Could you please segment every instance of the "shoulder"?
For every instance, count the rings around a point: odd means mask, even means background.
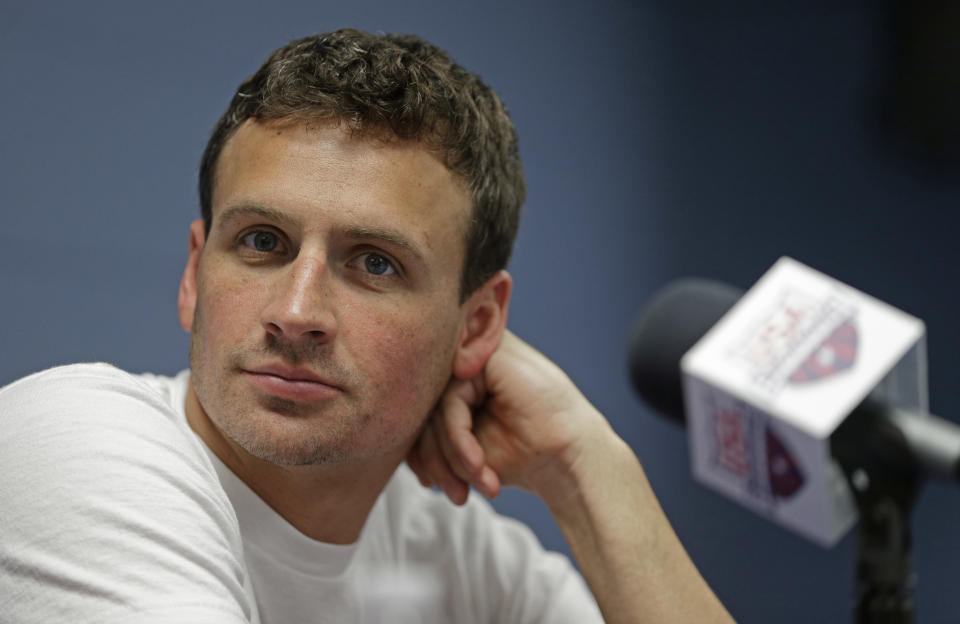
[[[108,364],[77,364],[49,369],[18,380],[0,390],[0,422],[5,433],[0,440],[6,465],[46,466],[61,472],[74,464],[98,463],[116,460],[178,465],[213,476],[214,472],[197,439],[157,383],[149,383],[144,377],[133,375]]]
[[[104,445],[116,437],[133,434],[163,438],[188,438],[189,429],[172,404],[169,392],[164,392],[157,376],[134,375],[108,364],[88,363],[55,367],[22,378],[0,389],[0,421],[9,438],[16,434],[26,435],[33,443],[49,442],[48,437],[93,435]]]
[[[99,494],[104,504],[127,498],[132,500],[173,490],[205,490],[207,498],[226,504],[215,472],[198,439],[156,385],[107,364],[80,364],[53,368],[28,376],[0,389],[0,424],[4,433],[0,438],[0,490],[9,495],[29,486],[30,492],[56,489],[58,496],[49,500],[48,505],[72,498],[79,507]]]
[[[208,588],[215,604],[218,594],[225,596],[224,607],[232,610],[242,596],[241,548],[235,515],[199,442],[156,385],[106,364],[83,364],[55,368],[31,375],[0,389],[0,497],[4,502],[4,539],[0,545],[0,583],[5,578],[26,594],[48,595],[50,608],[90,614],[125,600],[131,605],[161,607],[169,593],[187,597]],[[144,587],[166,587],[167,591],[141,592]]]
[[[55,367],[29,375],[0,388],[0,405],[4,406],[4,419],[12,419],[25,412],[33,416],[71,411],[93,413],[105,407],[109,409],[112,404],[130,405],[132,401],[161,412],[170,408],[156,388],[149,385],[138,377],[106,363],[85,363]]]
[[[4,471],[0,484],[10,487],[10,474],[24,474],[37,487],[54,487],[69,483],[78,487],[70,491],[79,497],[99,488],[110,478],[116,486],[140,482],[162,482],[170,487],[203,486],[215,493],[216,474],[199,441],[156,384],[106,364],[80,364],[54,368],[31,375],[0,389],[0,425],[5,433],[0,438],[0,466]]]

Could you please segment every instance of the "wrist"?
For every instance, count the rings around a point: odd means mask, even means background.
[[[584,426],[552,464],[537,475],[531,489],[556,515],[587,503],[585,496],[592,490],[597,492],[597,486],[615,482],[618,473],[627,462],[633,465],[638,463],[631,449],[613,430],[602,415],[588,404],[589,412],[580,414],[576,417]]]

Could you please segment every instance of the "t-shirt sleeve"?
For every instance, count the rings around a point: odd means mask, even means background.
[[[201,622],[230,624],[257,621],[256,608],[245,592],[246,574],[236,517],[198,440],[156,391],[130,375],[106,365],[76,365],[38,373],[0,389],[0,611],[5,622]]]

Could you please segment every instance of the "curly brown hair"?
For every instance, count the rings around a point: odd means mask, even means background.
[[[376,35],[349,28],[296,40],[273,52],[260,69],[239,86],[230,104],[214,128],[202,158],[199,176],[200,210],[209,234],[212,218],[212,196],[218,158],[230,136],[248,119],[269,120],[288,118],[311,120],[328,119],[344,121],[363,133],[389,132],[401,140],[417,141],[441,154],[447,167],[466,181],[472,200],[472,218],[465,234],[466,257],[461,280],[462,300],[508,263],[526,190],[518,148],[516,131],[498,95],[477,76],[456,64],[447,53],[417,36],[397,34]]]

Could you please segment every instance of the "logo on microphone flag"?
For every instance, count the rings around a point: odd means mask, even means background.
[[[733,348],[734,361],[748,373],[756,387],[772,396],[776,396],[788,385],[799,386],[826,379],[853,368],[856,362],[858,335],[855,320],[858,314],[857,305],[831,292],[814,295],[801,288],[785,286],[771,305],[754,318]]]
[[[830,335],[819,344],[814,351],[789,377],[789,382],[795,384],[803,384],[827,378],[852,367],[856,360],[858,337],[856,328],[851,319],[847,320],[835,328]]]
[[[745,405],[715,405],[714,418],[714,463],[732,479],[741,483],[743,488],[758,502],[773,505],[781,500],[791,498],[801,490],[805,482],[805,476],[800,464],[781,437],[770,424],[768,416]]]
[[[797,461],[777,434],[768,426],[766,430],[766,447],[768,478],[771,492],[775,498],[782,499],[791,497],[801,489],[805,481],[804,476]]]

